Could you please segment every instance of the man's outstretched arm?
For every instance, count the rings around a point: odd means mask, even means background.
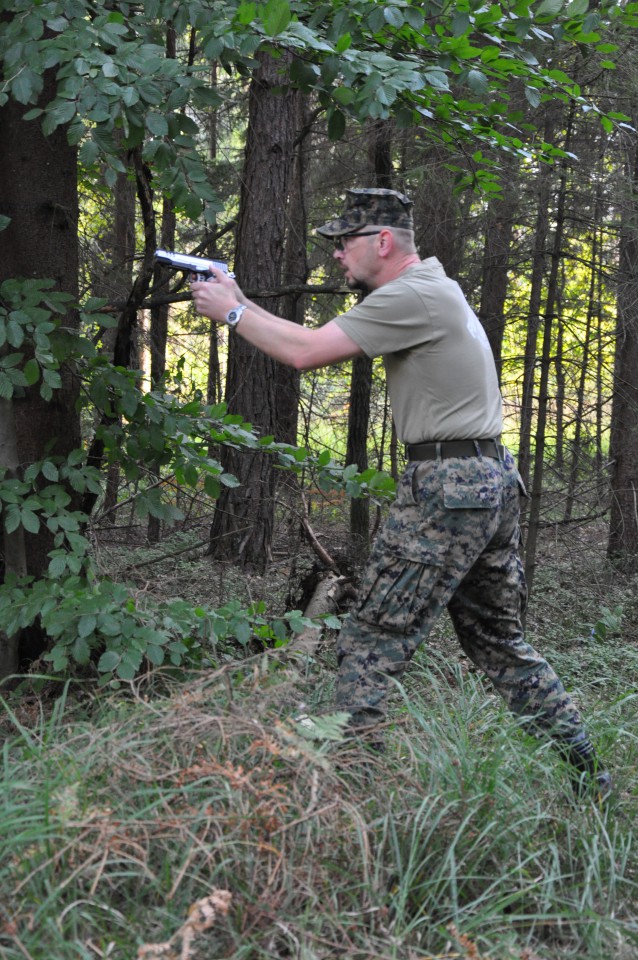
[[[199,313],[216,322],[224,323],[227,313],[241,303],[246,308],[237,327],[237,333],[248,342],[276,360],[300,370],[314,369],[347,360],[364,353],[361,348],[333,321],[317,329],[307,328],[274,315],[247,299],[234,280],[217,272],[214,281],[198,281],[191,284],[194,304]]]

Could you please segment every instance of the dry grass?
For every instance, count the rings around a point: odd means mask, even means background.
[[[182,960],[221,958],[383,958],[389,960],[537,960],[638,957],[631,936],[636,903],[631,829],[620,811],[577,810],[566,796],[561,771],[540,746],[527,744],[476,679],[460,670],[430,671],[415,667],[412,693],[387,730],[387,753],[375,754],[358,741],[340,742],[295,720],[301,696],[311,693],[312,675],[265,656],[171,687],[154,678],[131,688],[129,696],[73,704],[63,694],[49,712],[19,716],[7,706],[2,803],[0,954],[3,958],[158,957]]]
[[[92,695],[79,684],[54,687],[1,704],[0,733],[4,738],[0,802],[0,959],[5,960],[135,960],[285,960],[638,960],[638,861],[632,829],[637,817],[638,724],[635,714],[636,623],[635,584],[610,581],[595,556],[571,558],[564,553],[539,573],[539,587],[529,620],[533,638],[569,680],[619,785],[615,801],[606,809],[574,806],[563,770],[544,744],[528,740],[460,655],[444,620],[397,692],[384,753],[372,752],[362,742],[338,740],[339,718],[321,716],[315,728],[298,722],[300,712],[318,716],[330,710],[334,665],[330,649],[290,663],[268,653],[175,681],[159,672],[113,694]],[[225,600],[233,584],[206,572],[208,561],[190,560],[185,568],[172,567],[168,593],[180,580]],[[595,622],[602,604],[624,608],[623,630],[602,643],[589,636],[587,622]],[[250,599],[282,597],[286,579],[277,569],[274,584],[256,577],[242,584]]]

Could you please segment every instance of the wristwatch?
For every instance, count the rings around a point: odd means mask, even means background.
[[[226,314],[225,321],[228,326],[232,328],[236,327],[243,313],[246,309],[246,305],[239,304],[233,308]]]

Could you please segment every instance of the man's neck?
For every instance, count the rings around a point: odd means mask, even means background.
[[[376,289],[397,278],[406,270],[421,263],[421,259],[417,253],[413,253],[402,256],[391,262],[386,262],[385,269],[381,271],[374,288]]]

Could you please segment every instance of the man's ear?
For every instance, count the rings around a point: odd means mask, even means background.
[[[394,246],[394,237],[391,231],[387,229],[381,229],[378,239],[379,243],[378,247],[379,255],[386,258],[393,250]]]

